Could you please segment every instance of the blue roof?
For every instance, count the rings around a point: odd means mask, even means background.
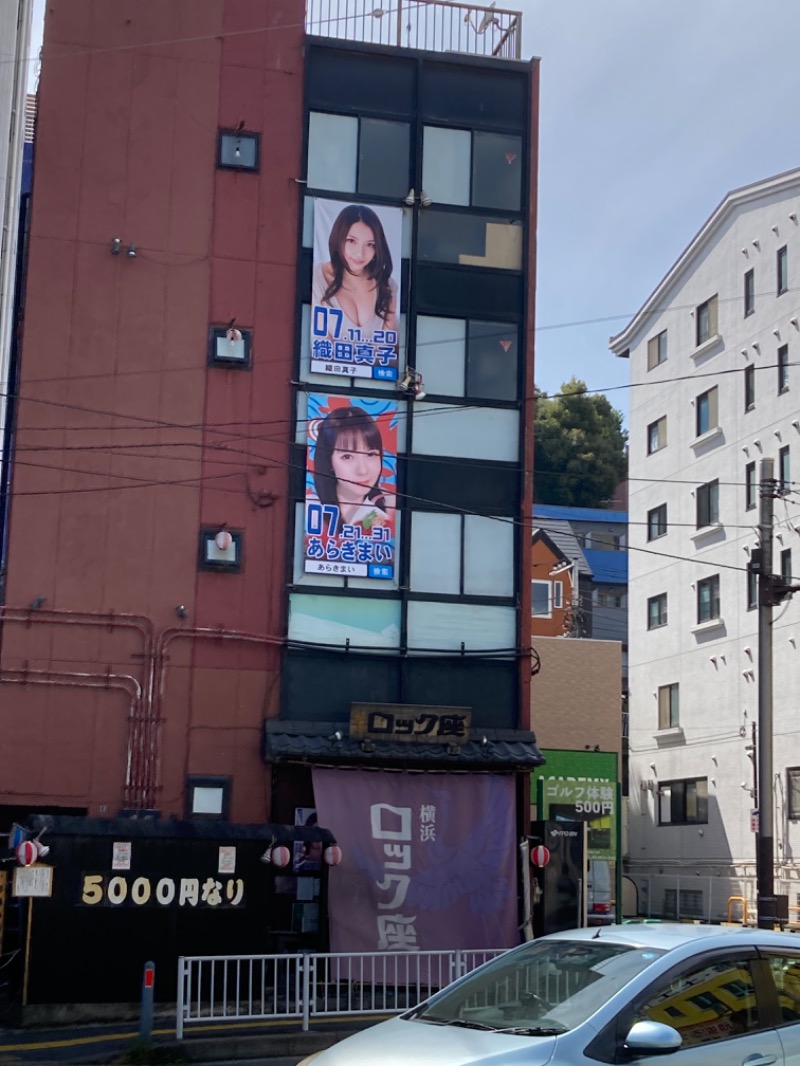
[[[606,584],[628,584],[628,552],[624,550],[618,551],[609,551],[593,549],[584,549],[583,554],[592,572],[592,578],[595,583]]]
[[[555,505],[548,505],[536,503],[533,508],[533,517],[559,519],[567,521],[592,522],[601,522],[627,524],[628,520],[628,511],[608,510],[597,508],[590,508]]]

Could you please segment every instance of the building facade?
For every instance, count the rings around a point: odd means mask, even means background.
[[[756,578],[747,566],[758,543],[760,462],[773,458],[778,485],[773,532],[775,571],[791,582],[800,550],[792,464],[798,445],[797,398],[799,206],[800,172],[792,171],[727,194],[627,327],[610,341],[613,352],[631,360],[630,461],[630,739],[631,747],[630,874],[637,880],[644,912],[665,916],[725,918],[730,896],[755,900],[755,837],[751,813],[759,801],[774,806],[776,891],[789,894],[790,917],[797,917],[798,775],[800,744],[796,721],[798,605],[789,598],[774,613],[773,725],[774,779],[758,783],[753,775],[758,716],[758,612]]]
[[[235,825],[327,825],[351,859],[331,875],[331,942],[349,948],[424,947],[471,927],[466,922],[425,920],[425,876],[448,856],[486,854],[471,892],[498,878],[508,887],[498,916],[470,928],[478,940],[514,940],[519,923],[517,842],[527,823],[529,770],[541,763],[530,721],[529,542],[522,517],[530,513],[538,63],[502,58],[520,25],[496,17],[475,25],[467,56],[419,27],[414,48],[325,37],[322,25],[306,27],[301,0],[131,2],[52,8],[45,25],[18,409],[16,413],[0,682],[16,745],[0,756],[0,809],[8,822],[40,816],[209,820]],[[327,943],[327,896],[317,883],[321,865],[301,848],[267,892],[275,913],[258,921],[309,947]],[[446,867],[452,882],[467,885],[463,872]]]

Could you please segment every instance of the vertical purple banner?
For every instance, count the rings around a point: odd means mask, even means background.
[[[414,951],[511,947],[518,942],[514,778],[489,774],[459,775],[313,769],[314,792],[320,823],[331,829],[343,850],[343,863],[332,871],[329,882],[330,949],[335,952]]]

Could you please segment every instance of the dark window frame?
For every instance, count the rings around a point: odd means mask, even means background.
[[[258,173],[260,169],[260,150],[261,134],[255,131],[243,129],[241,130],[225,128],[220,128],[218,132],[216,161],[217,169],[248,173]],[[252,166],[242,163],[234,163],[223,161],[223,145],[228,138],[241,141],[246,140],[253,143],[255,147],[254,162]]]
[[[788,291],[788,246],[784,245],[776,252],[776,279],[777,297]]]
[[[718,406],[719,402],[717,386],[713,386],[696,397],[696,408],[695,412],[696,424],[696,437],[700,437],[717,429],[719,424]],[[716,398],[716,402],[712,402],[712,398]],[[708,425],[703,426],[704,421]]]
[[[479,127],[458,125],[451,126],[441,122],[420,119],[419,128],[419,172],[423,187],[421,191],[426,192],[424,188],[424,141],[426,128],[470,133],[469,192],[469,202],[465,204],[451,204],[434,201],[434,205],[438,208],[448,207],[479,212],[497,212],[501,214],[508,214],[515,219],[521,217],[525,195],[524,188],[525,172],[523,155],[525,138],[520,132],[506,132],[501,130],[485,129]],[[522,170],[520,177],[519,206],[515,208],[481,204],[475,202],[475,143],[476,135],[484,135],[516,138],[520,142],[519,157]]]
[[[663,536],[668,532],[668,516],[667,503],[665,502],[651,509],[647,513],[647,542],[658,539]]]
[[[779,558],[780,564],[780,575],[783,581],[787,583],[792,583],[792,548],[786,548],[781,550]]]
[[[186,776],[186,817],[193,821],[229,821],[232,779],[229,775],[195,775],[191,774]],[[222,794],[221,810],[219,814],[208,812],[195,812],[193,808],[194,792],[195,788],[212,788],[219,789]]]
[[[214,325],[209,327],[207,361],[210,367],[240,370],[250,370],[252,366],[252,352],[253,330],[239,327],[235,327],[241,334],[245,353],[243,358],[233,356],[228,358],[220,355],[218,351],[218,342],[223,341],[227,343],[228,326]]]
[[[307,174],[309,157],[311,150],[311,114],[327,115],[337,118],[356,119],[357,125],[355,172],[355,189],[348,191],[330,190],[322,186],[312,186],[308,183],[306,189],[307,195],[313,195],[317,192],[332,199],[350,198],[357,197],[369,202],[397,204],[399,198],[393,193],[364,192],[361,188],[363,154],[362,143],[363,122],[384,122],[407,127],[408,137],[408,152],[406,168],[406,176],[402,183],[405,187],[402,196],[407,194],[413,181],[412,174],[412,163],[414,152],[414,122],[408,117],[395,117],[380,113],[371,113],[366,109],[357,113],[330,110],[320,107],[312,107],[307,111],[306,124],[306,148],[305,161]],[[342,199],[343,206],[349,201]]]
[[[786,767],[787,783],[787,800],[788,818],[793,821],[800,821],[800,767]]]
[[[791,457],[789,445],[784,445],[779,449],[778,458],[778,494],[785,495],[791,491]]]
[[[668,594],[663,592],[647,599],[647,627],[648,631],[668,625]]]
[[[708,777],[697,777],[670,780],[659,783],[658,794],[658,826],[703,825],[708,824]],[[668,789],[670,794],[670,816],[668,820],[664,820],[662,816],[664,798]],[[688,809],[687,794],[690,790],[690,786],[694,786],[694,796],[695,816],[691,817]],[[698,795],[697,785],[705,783],[705,796]]]
[[[746,604],[747,610],[752,610],[758,608],[759,590],[758,572],[748,568],[746,574]]]
[[[206,572],[239,573],[243,571],[243,548],[244,534],[242,530],[227,529],[231,535],[232,542],[236,547],[235,560],[229,561],[209,559],[207,553],[207,543],[209,539],[213,541],[220,530],[220,526],[201,526],[198,541],[198,570]]]
[[[744,273],[744,317],[748,317],[755,312],[755,296],[754,267]]]
[[[647,349],[647,367],[648,371],[652,370],[666,362],[668,357],[667,340],[667,330],[664,329],[648,340]]]
[[[696,529],[701,529],[713,526],[719,523],[719,480],[715,479],[698,487],[696,495]]]
[[[663,415],[647,426],[647,455],[655,454],[666,447],[666,439],[667,415]],[[662,441],[662,434],[665,439]]]
[[[787,343],[778,347],[777,352],[777,390],[779,395],[789,391],[789,347]]]
[[[720,580],[719,574],[715,574],[697,581],[697,626],[706,623],[719,621],[721,617],[721,603]],[[706,587],[709,591],[707,606],[703,593]]]
[[[717,294],[697,305],[695,313],[696,318],[695,325],[695,343],[697,347],[707,342],[718,334],[718,313]]]
[[[658,687],[657,697],[658,701],[658,731],[680,728],[680,687],[679,682],[673,682]]]
[[[751,461],[746,464],[745,471],[745,509],[750,510],[756,508],[758,497],[758,481],[755,461]]]
[[[755,380],[755,368],[754,364],[749,364],[743,368],[744,382],[744,408],[745,412],[753,410],[756,405]]]

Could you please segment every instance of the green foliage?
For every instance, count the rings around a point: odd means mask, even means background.
[[[154,1045],[151,1041],[138,1038],[131,1043],[127,1051],[115,1061],[120,1066],[182,1066],[190,1061],[181,1050],[173,1047]]]
[[[588,395],[586,383],[573,378],[562,386],[560,394],[552,398],[537,389],[535,395],[534,501],[543,504],[588,507],[608,507],[617,486],[627,474],[626,433],[622,427],[622,416],[603,395]]]

